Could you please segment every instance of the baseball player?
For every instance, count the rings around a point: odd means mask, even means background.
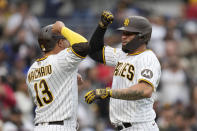
[[[104,64],[115,67],[112,86],[112,89],[108,88],[104,89],[98,89],[89,91],[85,96],[85,101],[90,104],[97,99],[105,99],[110,97],[110,119],[112,123],[118,130],[127,131],[157,131],[159,130],[154,120],[156,116],[153,106],[154,101],[152,97],[152,93],[157,90],[156,89],[158,85],[161,73],[160,63],[155,55],[152,51],[147,49],[147,44],[151,37],[152,27],[148,20],[146,18],[139,16],[132,16],[125,19],[123,27],[119,28],[122,32],[122,49],[116,49],[108,46],[104,46],[104,35],[106,31],[107,27],[113,20],[113,16],[109,11],[104,11],[101,16],[101,19],[97,28],[90,40],[90,48],[91,50],[89,55],[95,60]]]
[[[35,131],[76,131],[77,121],[78,90],[77,85],[77,67],[81,61],[85,58],[88,52],[88,41],[83,37],[64,26],[64,25],[61,21],[57,21],[55,24],[46,26],[47,27],[42,28],[38,36],[38,42],[42,51],[44,52],[44,57],[37,60],[33,63],[28,72],[26,82],[33,98],[34,102],[37,106],[35,112],[36,113],[34,121],[35,123]],[[70,44],[70,48],[67,48],[69,45]]]

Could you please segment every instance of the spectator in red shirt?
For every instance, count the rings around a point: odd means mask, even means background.
[[[14,91],[13,90],[8,84],[3,81],[2,80],[2,75],[0,78],[0,119],[3,119],[1,118],[5,116],[1,116],[4,114],[6,115],[5,111],[6,112],[9,111],[11,108],[15,106],[16,102],[14,95]]]

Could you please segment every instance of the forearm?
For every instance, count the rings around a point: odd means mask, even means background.
[[[99,26],[98,25],[90,40],[90,44],[89,42],[90,46],[90,54],[91,54],[103,49],[104,45],[104,37],[106,30],[107,29],[104,29]]]
[[[89,56],[96,61],[102,63],[104,63],[103,57],[104,39],[104,35],[106,31],[106,29],[104,29],[99,26],[98,26],[92,36],[89,44],[90,45],[89,48]]]
[[[62,27],[61,30],[61,34],[70,42],[71,46],[74,44],[83,43],[87,43],[88,42],[86,38],[85,38],[79,34],[73,31],[66,27]]]
[[[149,84],[145,83],[139,83],[135,85],[128,88],[120,89],[111,89],[108,87],[104,89],[100,89],[92,90],[86,93],[85,97],[85,101],[89,104],[91,104],[94,100],[99,99],[106,99],[110,97],[112,98],[124,100],[138,100],[146,98],[150,98],[152,94],[152,88]]]
[[[129,100],[137,100],[145,98],[150,98],[152,93],[152,87],[144,85],[145,84],[138,84],[131,87],[122,89],[112,89],[111,97],[116,99]]]
[[[83,58],[88,54],[89,48],[88,42],[86,38],[85,38],[79,34],[71,30],[66,27],[62,27],[61,32],[62,35],[69,41],[73,51],[79,56]]]
[[[143,91],[135,90],[121,89],[123,90],[112,90],[112,96],[111,97],[116,99],[129,100],[138,100],[146,97],[143,96],[144,92]]]

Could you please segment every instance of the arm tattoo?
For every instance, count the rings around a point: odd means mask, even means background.
[[[144,98],[145,98],[144,95],[144,91],[142,90],[143,91],[133,90],[129,91],[131,92],[126,92],[115,90],[113,90],[112,93],[112,98],[118,99],[129,100],[138,100]]]

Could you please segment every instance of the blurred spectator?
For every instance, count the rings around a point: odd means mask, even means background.
[[[97,80],[105,85],[103,86],[106,87],[111,87],[113,74],[114,70],[114,68],[109,66],[106,66],[102,64],[98,64],[97,67],[98,73]]]
[[[7,21],[6,20],[6,15],[5,14],[8,2],[7,4],[7,0],[1,0],[0,3],[0,36],[4,35],[3,34],[3,30],[5,25]]]
[[[28,2],[26,1],[21,1],[18,5],[17,12],[14,13],[8,20],[5,32],[7,36],[11,38],[13,37],[15,41],[16,40],[21,39],[22,36],[23,41],[27,44],[31,46],[36,43],[35,38],[35,34],[38,32],[39,28],[39,23],[36,17],[32,15],[30,11],[29,10],[30,6]]]
[[[191,102],[193,103],[191,103],[194,107],[195,111],[197,111],[197,85],[195,85],[192,91],[191,97],[192,95],[192,101]]]
[[[25,59],[20,58],[16,58],[13,64],[14,64],[14,68],[13,66],[11,73],[16,79],[17,80],[22,79],[20,78],[25,78],[28,70],[27,64]]]
[[[84,96],[88,89],[91,88],[97,88],[101,86],[99,82],[98,84],[97,77],[98,76],[97,73],[98,73],[95,67],[91,67],[93,68],[87,68],[85,72],[86,77],[85,75],[84,79],[85,78],[83,85],[79,86],[79,97],[78,114],[78,120],[80,127],[79,125],[79,130],[82,131],[95,131],[95,128],[97,112],[98,107],[95,105],[91,106],[87,106],[87,105],[84,100]]]
[[[177,51],[178,46],[178,42],[174,40],[166,40],[165,43],[165,54],[161,59],[161,63],[163,68],[165,68],[169,65],[168,64],[170,58],[178,56],[178,49]]]
[[[7,84],[2,76],[0,78],[0,119],[7,119],[9,110],[15,106],[16,102],[14,95],[14,92],[11,87]]]
[[[185,24],[184,31],[185,35],[184,39],[182,39],[179,46],[178,45],[178,50],[180,55],[183,60],[182,62],[185,68],[186,69],[193,80],[193,81],[197,81],[197,50],[197,23],[193,21],[189,21]]]
[[[152,33],[151,40],[148,46],[150,48],[154,51],[159,58],[163,58],[165,55],[165,47],[166,49],[165,45],[164,38],[166,35],[166,30],[164,26],[165,22],[163,18],[161,17],[163,16],[152,16],[150,19],[150,20],[152,24]]]
[[[22,116],[22,120],[30,123],[31,125],[33,122],[33,103],[31,97],[29,95],[28,90],[25,79],[21,79],[17,81],[16,86],[15,99],[16,97],[16,105],[21,111],[23,115]]]
[[[184,123],[187,123],[187,127],[191,130],[193,131],[197,131],[197,121],[195,107],[194,109],[193,105],[189,105],[191,106],[186,107],[184,111],[184,121],[187,121]]]
[[[93,109],[92,110],[90,106],[88,109],[88,107],[80,103],[79,102],[78,109],[78,122],[80,126],[79,125],[79,130],[82,131],[95,131],[95,126],[94,128],[95,123],[95,119],[96,119],[94,112],[95,113]]]
[[[0,50],[0,76],[6,76],[9,72],[8,68],[9,64],[7,61],[7,58],[5,50],[4,51],[1,47]]]
[[[51,18],[51,17],[56,18],[58,17],[58,11],[61,7],[63,3],[61,0],[45,0],[45,6],[44,17]]]
[[[72,14],[72,17],[78,21],[78,20],[83,18],[84,19],[88,21],[89,20],[91,21],[92,18],[94,18],[94,14],[90,7],[91,7],[91,1],[85,0],[72,0],[74,8],[75,8]]]
[[[0,131],[3,131],[3,122],[4,121],[0,120]]]
[[[88,55],[79,65],[78,67],[79,71],[80,74],[84,77],[88,74],[85,74],[87,69],[93,68],[96,64]]]
[[[4,123],[3,127],[3,131],[33,131],[33,128],[27,124],[23,123],[22,118],[22,113],[19,109],[15,107],[16,108],[12,108],[11,111],[10,115],[9,120]]]
[[[187,131],[189,129],[185,129],[187,128],[187,123],[185,119],[184,118],[184,112],[177,111],[175,114],[174,123],[174,127],[173,127],[175,131],[179,131],[179,130],[183,131]]]
[[[172,105],[176,103],[176,102],[180,100],[180,101],[184,103],[184,105],[188,105],[189,103],[190,98],[189,97],[190,90],[189,89],[186,82],[187,82],[187,78],[185,73],[181,67],[180,68],[179,58],[175,56],[169,59],[167,68],[163,69],[163,71],[161,77],[161,82],[162,86],[161,90],[160,100],[162,103],[163,104],[168,104]]]
[[[186,6],[185,9],[185,14],[187,19],[197,19],[197,0],[187,0]]]
[[[121,24],[124,19],[125,18],[132,15],[138,15],[147,16],[149,13],[149,11],[144,8],[140,7],[142,6],[137,5],[135,0],[118,0],[118,3],[117,1],[115,8],[114,6],[113,10],[115,21],[113,21],[112,27],[116,29],[117,28],[122,26]]]
[[[167,104],[165,105],[164,105],[160,113],[161,113],[161,115],[158,119],[157,122],[159,127],[161,131],[167,131],[173,128],[174,124],[173,125],[174,119],[174,111],[173,107]]]
[[[179,41],[177,40],[181,39],[181,31],[178,26],[178,22],[179,22],[177,18],[169,18],[167,21],[166,26],[166,30],[167,28],[165,38],[164,37],[165,42],[167,40],[174,40]]]

